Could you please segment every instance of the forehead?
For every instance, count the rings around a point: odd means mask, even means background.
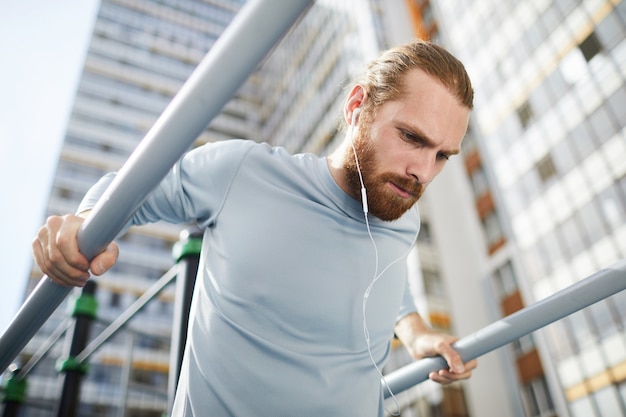
[[[402,94],[397,99],[384,103],[377,113],[393,121],[414,127],[436,140],[458,142],[459,144],[466,132],[469,119],[470,110],[465,106],[451,93],[447,87],[437,79],[419,69],[408,71],[403,78]]]

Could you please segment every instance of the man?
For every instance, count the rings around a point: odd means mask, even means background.
[[[201,260],[191,312],[188,338],[173,416],[383,416],[383,396],[379,374],[387,357],[394,331],[415,358],[441,354],[451,368],[430,374],[432,380],[445,384],[469,377],[476,361],[464,364],[451,346],[455,338],[432,331],[417,313],[407,286],[406,258],[419,230],[419,216],[414,206],[429,182],[439,173],[450,156],[458,153],[467,128],[473,97],[471,84],[462,64],[439,46],[418,41],[385,52],[352,87],[345,102],[343,118],[349,126],[345,141],[326,159],[307,154],[289,155],[282,149],[247,141],[225,141],[196,148],[181,159],[135,214],[132,225],[162,220],[173,222],[196,222],[205,230]],[[115,242],[89,263],[77,250],[76,233],[83,219],[79,216],[50,217],[33,242],[34,257],[44,273],[63,286],[83,286],[90,274],[101,275],[115,263],[119,251]],[[113,177],[109,174],[88,192],[79,209],[82,217],[91,208]]]

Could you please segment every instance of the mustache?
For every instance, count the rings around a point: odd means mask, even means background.
[[[380,175],[379,180],[381,182],[390,182],[409,193],[417,197],[421,196],[424,189],[424,185],[415,180],[389,173],[385,173]]]

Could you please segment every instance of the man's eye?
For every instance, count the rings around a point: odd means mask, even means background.
[[[409,132],[403,132],[403,135],[406,140],[413,143],[418,144],[423,144],[423,141],[419,136]]]
[[[440,160],[449,160],[449,158],[450,156],[444,153],[439,152],[437,155],[437,158]]]

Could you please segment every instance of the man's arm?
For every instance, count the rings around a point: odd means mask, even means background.
[[[446,384],[471,377],[471,371],[477,367],[477,360],[470,361],[464,364],[458,354],[451,345],[458,339],[454,337],[446,334],[436,332],[427,325],[418,313],[410,313],[399,320],[396,325],[395,332],[398,337],[411,355],[416,359],[433,356],[440,355],[445,359],[450,367],[448,370],[441,370],[438,372],[432,372],[429,376],[430,379],[441,384]]]
[[[44,274],[58,284],[68,287],[76,286],[82,288],[90,277],[89,270],[95,275],[101,275],[114,265],[118,258],[119,250],[117,243],[111,242],[104,251],[94,257],[90,263],[79,250],[77,240],[78,231],[89,211],[84,211],[76,215],[69,214],[64,216],[50,216],[38,232],[32,243],[33,256],[37,264]]]

